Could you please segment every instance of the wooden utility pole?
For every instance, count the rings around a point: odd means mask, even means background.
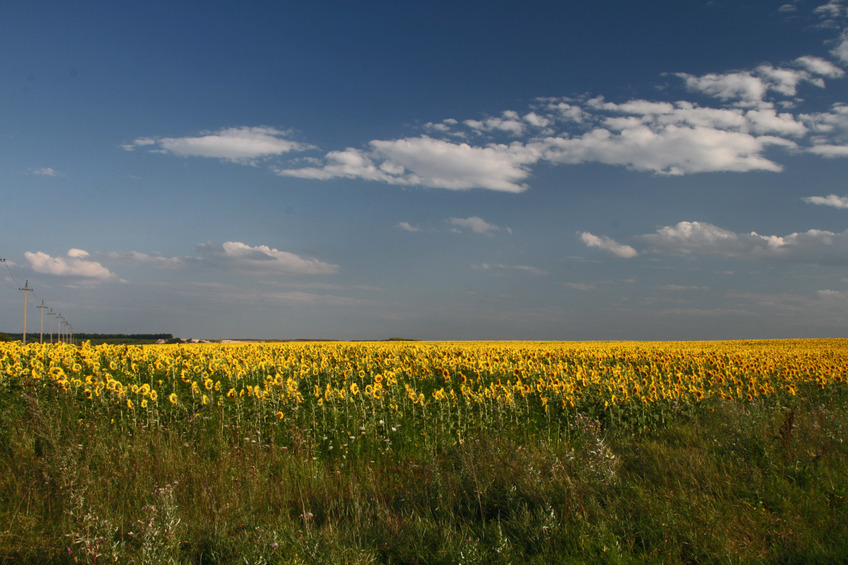
[[[23,327],[22,344],[26,346],[26,330],[27,308],[27,293],[34,290],[28,287],[28,280],[26,280],[24,288],[19,288],[20,291],[24,291],[24,306]]]
[[[41,311],[40,335],[40,343],[43,344],[43,325],[44,309],[47,308],[44,304],[44,300],[42,298],[41,305],[37,306]]]
[[[48,311],[48,316],[50,316],[50,342],[52,345],[53,341],[53,317],[57,314],[51,310],[53,309],[51,308],[49,313]]]

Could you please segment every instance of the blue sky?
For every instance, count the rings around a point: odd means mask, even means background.
[[[235,2],[32,2],[0,4],[0,259],[0,331],[21,331],[24,283],[29,280],[28,330],[38,332],[41,301],[83,333],[165,333],[197,338],[478,339],[705,339],[846,336],[848,327],[848,3],[843,0],[778,2],[323,2],[319,3]]]

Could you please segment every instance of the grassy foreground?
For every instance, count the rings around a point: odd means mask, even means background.
[[[312,394],[315,377],[327,379],[331,365],[300,376],[303,402],[269,407],[270,419],[257,407],[272,400],[257,394],[253,410],[229,396],[233,406],[180,399],[179,392],[212,375],[209,365],[193,379],[158,382],[162,393],[142,413],[117,392],[111,401],[55,379],[31,377],[39,354],[46,370],[58,351],[7,350],[0,388],[0,563],[759,563],[835,563],[848,561],[848,392],[843,381],[798,372],[770,392],[762,366],[780,374],[771,348],[745,349],[741,355],[758,371],[764,394],[717,394],[701,380],[688,397],[662,398],[660,374],[634,373],[646,392],[656,376],[658,396],[653,400],[629,390],[632,403],[609,404],[619,381],[604,395],[595,390],[568,388],[554,411],[550,393],[537,403],[493,399],[450,403],[445,396],[447,376],[436,369],[440,388],[427,389],[420,375],[409,382],[428,393],[407,394],[409,406],[389,392],[357,413],[354,395]],[[109,361],[141,350],[61,351],[69,377],[77,355],[95,357],[129,388],[133,375]],[[607,381],[647,356],[603,353]],[[476,376],[505,387],[517,378],[539,391],[541,381],[481,368]],[[827,358],[840,371],[842,341],[805,355]],[[695,381],[695,371],[679,370],[669,378]],[[412,363],[411,346],[398,346],[398,356]],[[373,371],[356,383],[363,391],[377,374]],[[722,353],[727,376],[736,357]],[[79,360],[78,374],[86,374],[86,362]],[[407,382],[394,364],[396,380]],[[135,373],[145,373],[138,357]],[[458,373],[473,380],[468,367]],[[387,355],[378,364],[388,369]],[[87,373],[96,382],[97,369]]]

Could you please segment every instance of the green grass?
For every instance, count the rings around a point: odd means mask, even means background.
[[[148,428],[79,417],[75,403],[57,391],[23,389],[6,395],[0,404],[0,563],[764,563],[834,563],[848,561],[848,445],[848,405],[844,391],[818,395],[814,391],[785,403],[710,401],[677,416],[652,431],[634,435],[632,426],[594,420],[578,413],[561,437],[537,437],[516,426],[478,430],[459,443],[421,442],[413,429],[395,449],[326,453],[313,445],[314,430],[282,430],[257,442],[231,421],[187,420],[178,426]]]

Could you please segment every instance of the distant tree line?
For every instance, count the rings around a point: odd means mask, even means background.
[[[182,341],[168,333],[146,334],[110,334],[88,333],[73,334],[73,339],[75,343],[81,343],[85,341],[89,341],[95,345],[104,343],[113,344],[141,344],[156,343],[161,340],[167,343],[177,343]],[[20,341],[22,338],[22,333],[0,333],[0,341]],[[27,343],[38,343],[42,336],[42,334],[27,332]],[[44,342],[49,342],[50,338],[48,334],[43,334]],[[55,342],[59,336],[54,334],[53,338]]]

